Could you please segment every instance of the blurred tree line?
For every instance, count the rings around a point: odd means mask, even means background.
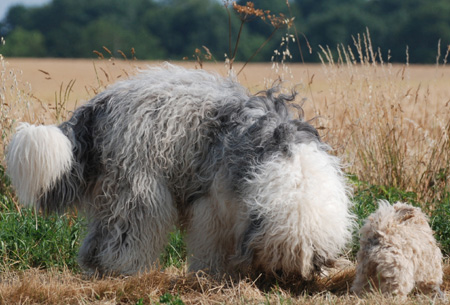
[[[139,59],[163,59],[180,60],[185,57],[192,58],[196,48],[206,52],[201,46],[206,46],[217,61],[223,61],[225,54],[230,52],[237,38],[241,22],[228,0],[228,14],[223,0],[52,0],[49,4],[39,7],[13,6],[0,24],[0,34],[5,37],[6,43],[0,50],[3,55],[13,57],[97,57],[93,50],[104,51],[103,46],[114,52],[121,50],[129,58],[134,55]],[[353,45],[352,37],[369,29],[374,47],[379,47],[385,56],[389,53],[391,62],[405,62],[407,47],[410,62],[432,63],[436,61],[439,39],[443,55],[450,44],[450,0],[289,0],[288,4],[283,0],[254,0],[255,8],[270,10],[272,14],[282,13],[287,18],[295,17],[293,26],[280,29],[253,60],[269,61],[287,33],[293,35],[298,30],[300,41],[291,41],[290,50],[293,55],[293,61],[300,61],[297,42],[300,42],[305,61],[318,61],[319,45],[335,49],[336,44]],[[266,20],[255,18],[245,24],[242,30],[236,59],[246,61],[263,44],[273,31],[273,26]],[[229,28],[231,28],[231,47],[229,43]],[[240,0],[238,4],[245,5],[246,1]],[[306,38],[312,50],[308,50]]]

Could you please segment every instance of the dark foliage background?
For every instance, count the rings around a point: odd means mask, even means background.
[[[0,33],[6,40],[6,44],[0,48],[0,53],[6,56],[22,57],[96,57],[92,50],[101,50],[103,46],[114,52],[121,49],[129,58],[133,47],[138,59],[163,59],[180,60],[184,57],[192,58],[196,48],[208,47],[217,62],[224,60],[224,54],[229,52],[229,37],[228,16],[222,0],[52,0],[49,4],[39,7],[12,6],[6,17],[0,24]],[[446,0],[289,0],[289,7],[284,0],[254,0],[255,8],[270,9],[272,14],[284,13],[286,17],[295,17],[295,28],[308,39],[313,53],[308,52],[305,39],[299,35],[305,61],[318,61],[319,45],[333,49],[338,44],[348,45],[353,44],[352,37],[369,29],[375,50],[379,46],[384,56],[389,55],[391,62],[405,62],[407,49],[410,63],[432,63],[436,61],[439,40],[442,55],[446,52],[450,44],[450,1]],[[236,60],[247,60],[271,33],[272,29],[269,23],[257,18],[244,27]],[[292,28],[280,30],[277,34],[254,59],[260,61],[268,61],[286,33],[296,34]],[[240,21],[229,3],[231,14],[232,41],[236,40]],[[294,54],[293,61],[300,61],[300,55]],[[246,1],[239,0],[238,4],[245,5]]]

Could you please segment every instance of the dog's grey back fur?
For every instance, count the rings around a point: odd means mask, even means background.
[[[276,87],[252,97],[245,88],[231,78],[224,78],[202,71],[189,71],[189,78],[180,76],[187,71],[169,65],[169,69],[155,69],[141,74],[134,78],[115,84],[75,111],[71,119],[59,126],[72,142],[76,161],[72,171],[59,181],[57,185],[41,199],[41,206],[50,211],[60,209],[62,204],[81,203],[94,200],[92,191],[100,186],[103,192],[110,195],[118,193],[119,181],[127,181],[134,193],[146,196],[148,176],[166,180],[179,208],[189,203],[207,192],[220,166],[226,165],[233,188],[237,191],[245,178],[246,172],[275,152],[282,152],[288,156],[290,144],[319,139],[317,131],[301,118],[294,119],[288,102],[294,100],[294,95],[276,95]],[[176,90],[184,91],[181,95]]]

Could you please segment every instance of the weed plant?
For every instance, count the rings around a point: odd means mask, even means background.
[[[164,293],[159,299],[160,304],[178,305],[182,305],[185,304],[182,300],[178,295],[173,295],[170,293]]]
[[[16,205],[11,195],[12,193],[9,182],[4,172],[4,168],[0,165],[0,184],[1,188],[0,199],[0,257],[2,261],[0,265],[0,271],[12,269],[21,270],[32,268],[56,268],[60,269],[69,268],[74,271],[78,271],[76,256],[78,249],[83,225],[81,219],[69,214],[61,216],[55,215],[44,217],[30,209],[20,208]]]

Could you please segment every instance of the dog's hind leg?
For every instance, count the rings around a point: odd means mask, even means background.
[[[212,195],[208,195],[195,201],[189,211],[190,217],[187,229],[187,234],[186,238],[188,257],[189,271],[194,272],[201,270],[206,272],[211,275],[220,276],[226,273],[232,274],[230,259],[235,254],[237,236],[242,235],[240,232],[245,230],[245,222],[239,219],[240,212],[234,201],[222,194],[221,196]]]
[[[114,197],[111,203],[101,206],[106,207],[97,213],[89,227],[89,232],[80,250],[79,257],[80,265],[84,268],[102,274],[132,274],[150,269],[156,263],[167,242],[169,232],[177,221],[177,212],[171,196],[166,187],[159,185],[154,186],[149,193],[144,196],[131,193],[132,187],[129,188],[128,193],[124,190],[123,195]]]
[[[98,220],[94,220],[89,224],[88,233],[83,242],[78,255],[78,261],[81,267],[86,271],[92,273],[97,272],[102,274],[106,270],[101,270],[100,265],[100,259],[98,256],[99,247],[104,237],[102,233],[104,233],[104,230],[102,230],[102,224]]]
[[[225,236],[223,220],[221,219],[211,201],[210,198],[201,198],[194,203],[190,211],[191,215],[189,223],[187,227],[187,234],[186,238],[188,257],[189,271],[195,272],[201,270],[213,275],[224,271],[226,255],[222,245]]]

